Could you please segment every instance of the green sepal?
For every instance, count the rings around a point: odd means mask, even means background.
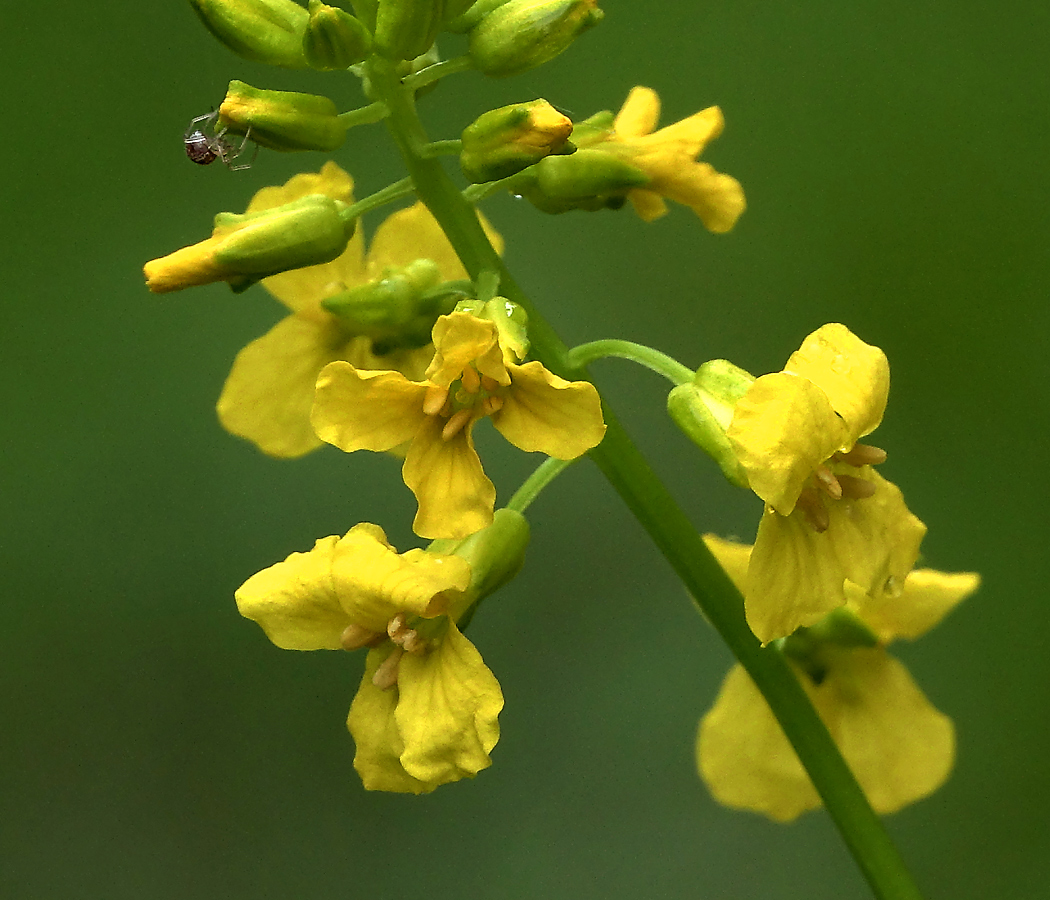
[[[378,0],[351,0],[352,7],[357,18],[363,22],[371,33],[375,31],[378,8]]]
[[[303,52],[310,66],[321,71],[344,70],[366,58],[371,51],[372,35],[360,20],[339,8],[327,5],[318,0],[309,0],[309,22],[303,38]]]
[[[305,68],[308,64],[304,55],[302,43],[308,20],[307,10],[290,0],[190,0],[191,5],[205,26],[220,42],[242,57],[262,63],[288,68]]]
[[[597,0],[508,0],[484,16],[470,32],[468,53],[476,68],[490,77],[505,77],[519,74],[549,61],[568,48],[581,33],[601,21],[605,14],[597,6]]]
[[[250,130],[250,139],[261,146],[276,150],[289,152],[309,150],[332,151],[339,148],[345,139],[346,126],[339,118],[336,106],[329,98],[311,94],[258,89],[238,80],[230,81],[228,93],[219,109],[219,124],[233,133],[244,135]]]
[[[820,685],[837,656],[856,648],[873,648],[880,645],[879,639],[857,615],[845,607],[840,607],[827,615],[813,626],[803,627],[777,642],[781,652],[804,671],[814,684]]]

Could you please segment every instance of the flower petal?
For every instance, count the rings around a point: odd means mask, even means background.
[[[980,576],[975,573],[945,573],[930,569],[917,569],[908,574],[901,595],[895,596],[885,593],[871,598],[854,585],[847,583],[847,591],[851,604],[866,624],[873,629],[883,644],[898,638],[914,639],[925,633],[941,621],[957,604],[977,590],[980,584]]]
[[[790,634],[798,628],[812,624],[845,603],[844,570],[827,532],[819,533],[813,530],[801,513],[786,517],[767,510],[761,519],[747,574],[745,589],[745,610],[749,628],[763,644]]]
[[[842,324],[832,323],[823,326],[808,336],[800,348],[789,359],[784,371],[809,380],[825,393],[833,408],[846,422],[849,437],[846,443],[849,447],[859,438],[875,430],[881,422],[886,406],[889,389],[889,364],[883,351],[860,340]]]
[[[499,739],[498,715],[505,702],[498,682],[472,643],[450,621],[447,634],[435,649],[423,655],[407,654],[401,659],[398,680],[399,699],[394,714],[405,748],[400,761],[409,775],[433,786],[472,777],[492,763],[489,754]]]
[[[510,384],[510,378],[506,371],[498,343],[498,329],[494,322],[460,311],[439,317],[433,328],[434,357],[427,371],[429,381],[446,388],[460,378],[467,365],[482,363],[477,367],[481,373],[493,378],[501,384]]]
[[[504,404],[492,417],[495,426],[505,438],[520,449],[530,452],[541,452],[562,460],[574,459],[601,443],[606,429],[602,414],[600,397],[595,387],[587,382],[569,382],[551,373],[536,361],[521,365],[509,365],[513,385],[503,396]]]
[[[717,171],[706,163],[694,163],[686,167],[681,167],[672,177],[656,179],[651,186],[658,189],[667,198],[691,208],[709,231],[719,234],[729,232],[746,209],[746,201],[742,186],[735,178]]]
[[[790,821],[803,812],[821,806],[820,798],[760,692],[740,665],[736,663],[726,676],[713,706],[700,722],[696,751],[699,771],[715,799],[726,806],[760,812],[779,822]]]
[[[735,541],[724,539],[716,535],[709,533],[702,535],[705,544],[742,594],[745,587],[752,546]]]
[[[447,441],[440,435],[445,421],[439,417],[428,417],[410,446],[403,469],[403,480],[416,496],[419,506],[413,525],[415,534],[429,538],[463,538],[491,524],[496,493],[493,484],[485,475],[474,447],[470,424]]]
[[[333,562],[340,539],[335,535],[319,539],[311,551],[304,553],[293,553],[283,561],[253,575],[235,593],[237,605],[242,615],[257,622],[272,642],[280,648],[301,650],[340,649],[340,638],[343,631],[353,621],[340,601],[339,591],[331,576]]]
[[[232,434],[248,439],[269,455],[282,458],[300,457],[321,445],[310,423],[310,412],[314,398],[314,387],[319,373],[324,366],[342,356],[347,344],[345,334],[331,321],[319,322],[294,316],[287,316],[265,335],[250,343],[238,353],[218,401],[217,412],[223,427]]]
[[[806,379],[785,373],[775,373],[758,377],[737,404],[727,435],[755,493],[782,515],[790,515],[806,481],[817,467],[830,457],[846,440],[845,428],[821,389]]]
[[[428,417],[421,409],[427,385],[410,381],[398,372],[378,371],[360,371],[347,362],[333,362],[324,368],[318,377],[311,421],[319,438],[348,452],[364,449],[375,451],[391,450],[412,439]]]
[[[637,138],[651,133],[659,120],[660,110],[660,101],[656,91],[642,86],[634,86],[614,120],[614,130],[619,138]]]
[[[405,771],[400,759],[405,747],[395,719],[395,712],[399,699],[398,689],[381,690],[372,683],[372,679],[379,666],[390,654],[392,647],[386,646],[369,651],[363,677],[349,712],[347,726],[357,744],[354,765],[366,789],[417,794],[428,793],[438,786],[415,778]]]
[[[629,191],[627,196],[638,216],[645,222],[651,222],[667,214],[668,206],[659,193],[644,189],[635,189]]]

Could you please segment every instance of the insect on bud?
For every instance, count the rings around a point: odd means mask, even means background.
[[[310,0],[308,25],[303,40],[303,51],[310,67],[321,70],[336,70],[345,69],[365,59],[371,50],[372,38],[368,30],[360,20],[338,8],[324,4],[318,0]]]
[[[189,0],[192,6],[206,27],[220,42],[242,57],[262,63],[289,68],[305,68],[308,64],[303,51],[303,36],[307,26],[308,12],[292,0]]]
[[[340,147],[345,139],[346,126],[340,120],[334,103],[328,98],[310,94],[257,89],[243,82],[235,80],[230,83],[227,95],[219,109],[219,123],[231,132],[245,135],[250,128],[250,138],[261,146],[280,151],[298,151],[309,150],[332,151]]]
[[[504,107],[484,113],[463,131],[460,163],[465,176],[470,182],[479,183],[508,177],[554,153],[572,153],[576,148],[567,142],[573,128],[571,120],[559,112],[545,100],[538,100]]]
[[[568,48],[579,34],[601,21],[605,14],[597,6],[597,0],[509,0],[482,18],[469,34],[469,54],[476,68],[485,74],[494,77],[504,77],[518,74],[547,62]]]

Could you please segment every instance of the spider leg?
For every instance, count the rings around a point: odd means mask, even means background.
[[[193,118],[189,124],[184,134],[184,137],[188,136],[194,130],[194,126],[199,122],[208,120],[208,125],[217,118],[218,113],[214,110],[206,114]]]

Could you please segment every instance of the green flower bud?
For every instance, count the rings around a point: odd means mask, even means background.
[[[597,6],[597,0],[509,0],[485,16],[471,31],[469,37],[469,54],[476,68],[493,77],[505,77],[521,73],[549,61],[568,48],[578,35],[601,20],[605,15]]]
[[[527,199],[540,210],[549,213],[560,213],[576,209],[591,211],[609,208],[618,210],[625,204],[627,190],[648,184],[649,178],[642,170],[627,161],[604,151],[584,148],[570,155],[552,155],[520,173],[510,183],[511,190]]]
[[[371,50],[372,40],[371,34],[361,21],[341,9],[323,4],[320,0],[310,0],[308,25],[303,40],[303,51],[310,67],[321,70],[335,70],[346,69],[366,58]]]
[[[308,12],[292,0],[189,0],[192,6],[206,27],[220,42],[242,57],[267,64],[289,68],[305,68],[307,64],[302,44],[308,18]]]
[[[335,104],[328,98],[310,94],[257,89],[243,82],[235,80],[230,83],[227,95],[219,109],[219,124],[234,133],[247,134],[250,128],[250,138],[261,146],[280,151],[318,150],[331,152],[342,145],[347,127],[340,121]]]
[[[395,60],[410,60],[426,52],[433,44],[441,28],[445,4],[444,0],[379,0],[375,33],[375,46],[381,54]]]
[[[677,386],[668,395],[667,408],[672,419],[689,438],[716,461],[727,479],[739,487],[748,488],[747,478],[726,435],[736,404],[755,380],[748,372],[725,360],[711,360],[698,369],[693,382]]]
[[[491,181],[511,176],[553,153],[570,153],[576,150],[567,140],[573,129],[571,120],[556,110],[544,99],[504,107],[484,113],[463,131],[460,163],[467,180],[476,183]]]
[[[430,342],[433,326],[438,317],[451,311],[464,292],[450,285],[448,289],[439,289],[441,282],[438,266],[431,259],[421,258],[404,267],[387,269],[379,280],[352,288],[322,300],[322,306],[338,318],[350,334],[370,337],[376,352],[382,354],[400,348],[423,346]]]
[[[375,32],[378,7],[378,0],[351,0],[351,4],[355,13],[356,17],[364,23],[370,32]]]
[[[470,4],[464,13],[449,20],[445,26],[445,30],[454,33],[463,34],[471,30],[485,16],[500,6],[508,2],[508,0],[479,0]]]
[[[175,291],[186,287],[227,280],[235,292],[241,291],[262,278],[284,271],[331,261],[344,251],[357,223],[352,220],[346,223],[341,214],[347,205],[321,194],[312,194],[283,205],[245,214],[221,213],[217,215],[212,236],[204,241],[147,263],[144,269],[149,290],[157,293]]]

